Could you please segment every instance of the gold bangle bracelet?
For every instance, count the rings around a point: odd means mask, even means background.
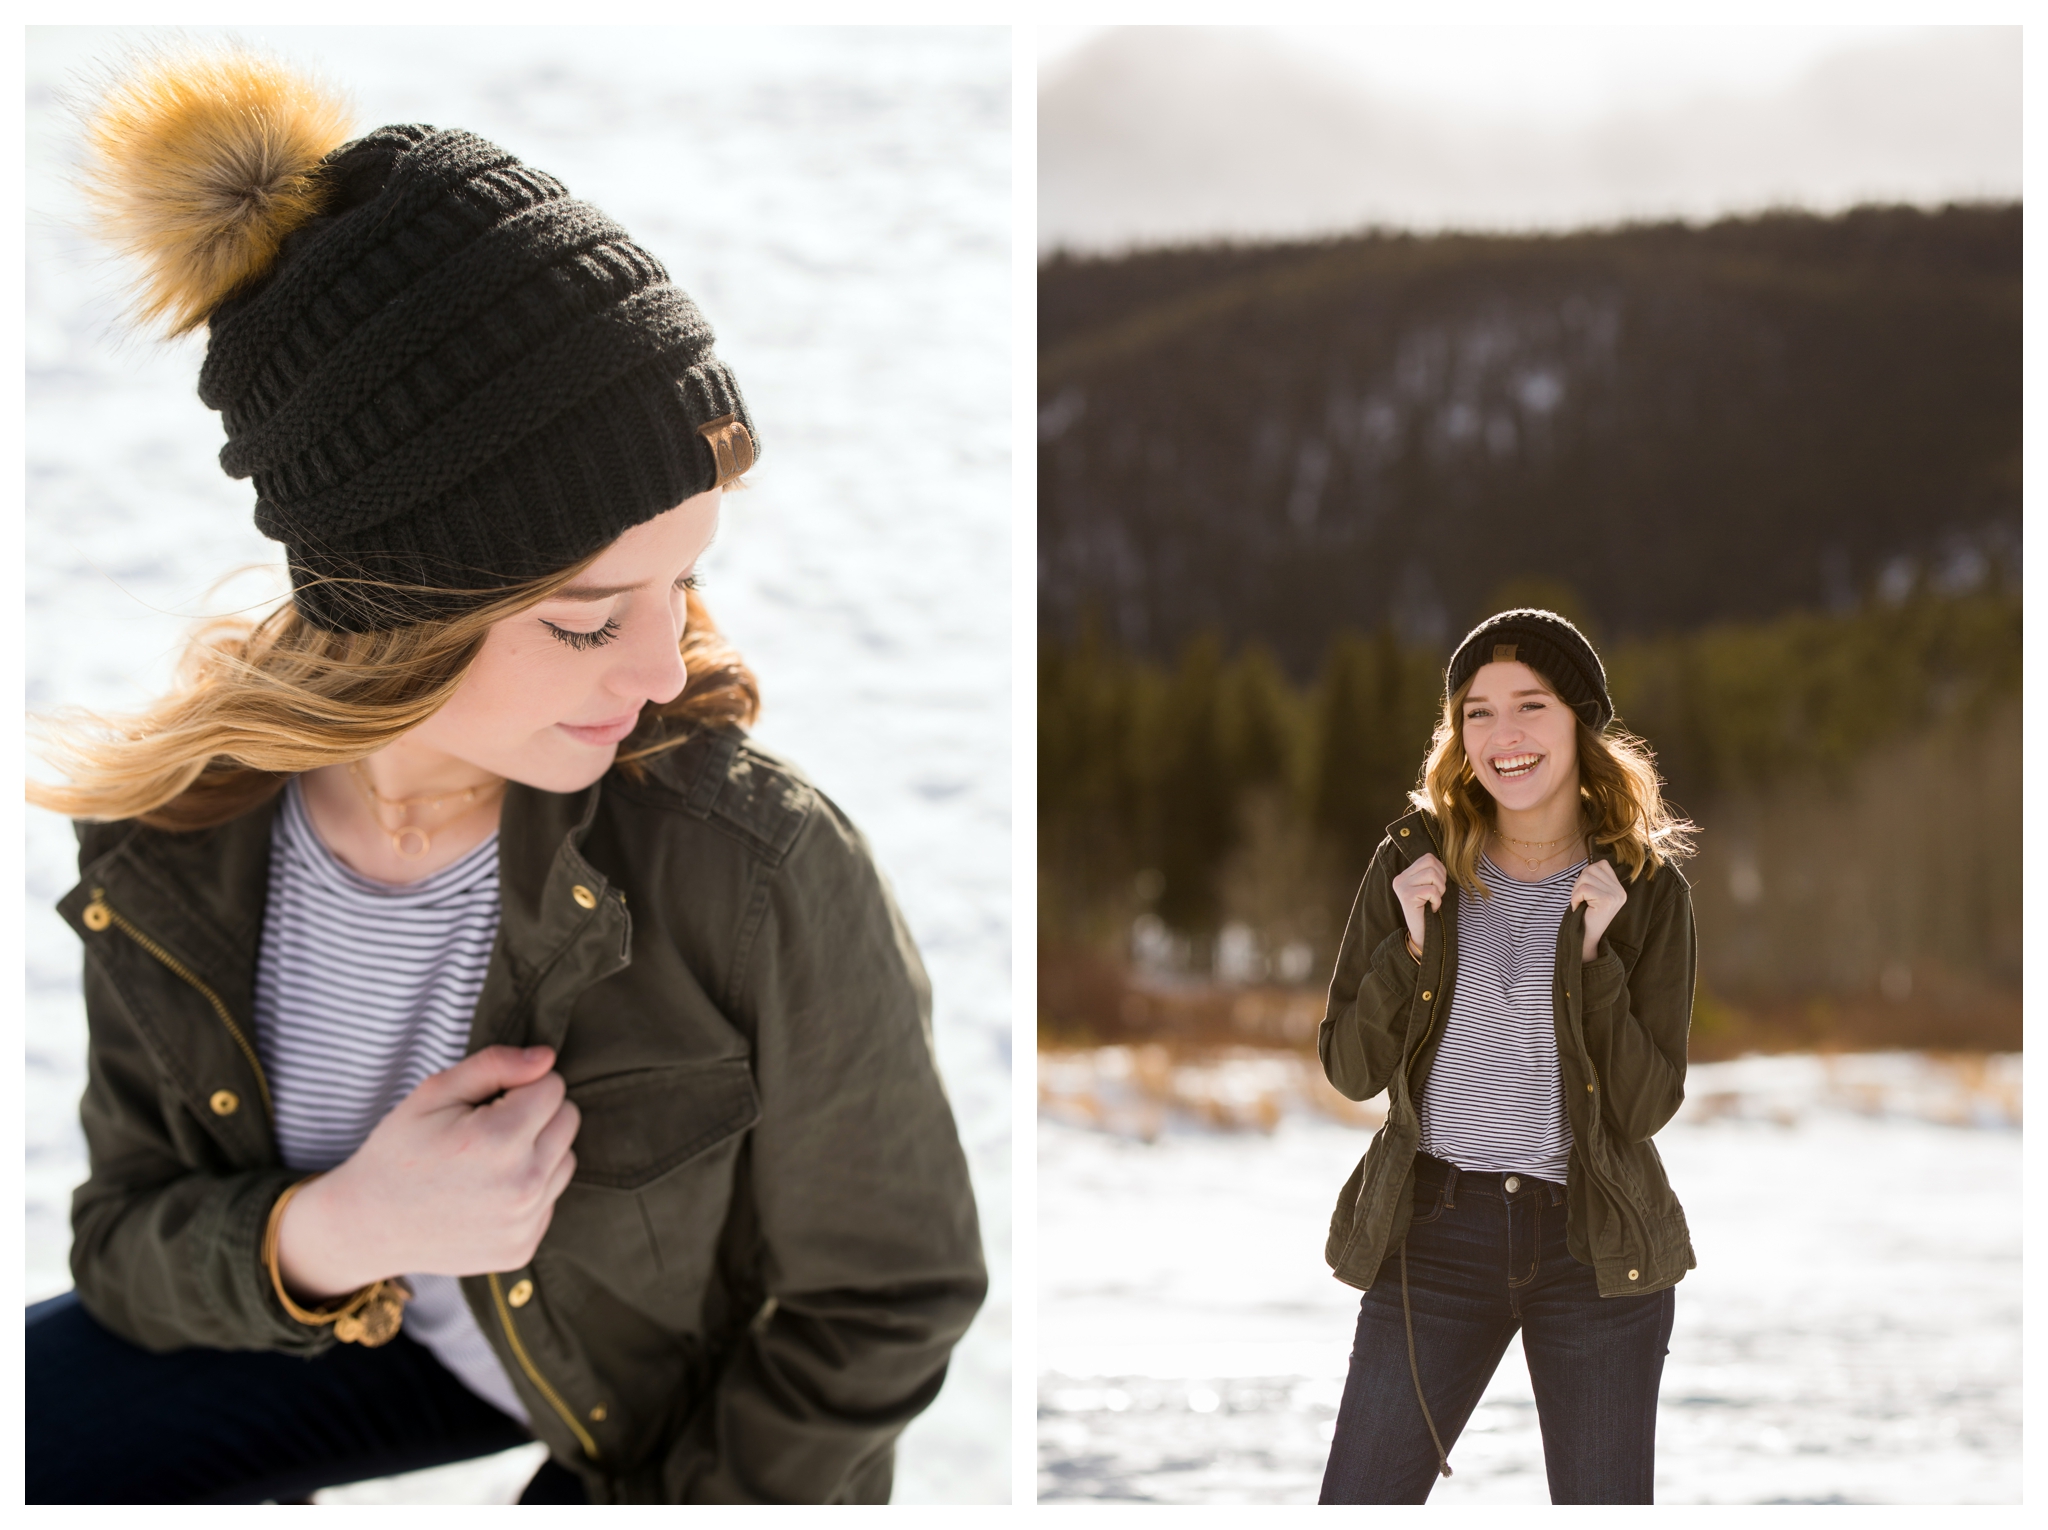
[[[337,1339],[370,1347],[384,1345],[401,1330],[404,1305],[412,1293],[401,1279],[379,1279],[342,1298],[313,1309],[303,1308],[290,1297],[282,1280],[279,1257],[280,1234],[283,1212],[295,1194],[321,1175],[315,1173],[288,1186],[272,1206],[262,1242],[262,1258],[281,1306],[294,1320],[311,1327],[333,1324]]]

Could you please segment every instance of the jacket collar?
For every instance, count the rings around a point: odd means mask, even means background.
[[[571,1007],[584,988],[630,965],[631,922],[624,895],[581,853],[603,797],[603,781],[577,793],[553,794],[513,784],[508,789],[500,824],[500,934],[497,949],[504,961],[492,961],[477,1006],[471,1037],[471,1050],[495,1043],[559,1046],[568,1027]]]
[[[1441,839],[1435,814],[1417,809],[1389,824],[1386,829],[1387,838],[1405,867],[1424,853],[1433,853],[1442,856]]]
[[[254,977],[268,892],[271,833],[280,802],[274,797],[229,822],[198,832],[168,832],[137,828],[92,862],[59,908],[75,923],[97,888],[104,890],[107,901],[218,992],[233,1014],[253,1015]],[[588,980],[626,966],[630,925],[623,898],[581,853],[603,797],[602,781],[577,793],[555,794],[513,784],[507,789],[499,829],[501,963],[492,962],[474,1045],[503,1039],[534,1011],[534,995],[579,936],[594,939],[589,959],[565,964]]]
[[[1423,853],[1435,853],[1441,860],[1443,853],[1440,826],[1435,814],[1418,809],[1388,824],[1386,833],[1403,865],[1410,864]],[[1590,857],[1614,864],[1620,869],[1613,846],[1595,844],[1590,847]]]

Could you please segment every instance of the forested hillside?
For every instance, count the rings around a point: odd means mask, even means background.
[[[1712,621],[1856,607],[1875,591],[1977,588],[1995,563],[2017,572],[2021,441],[2021,211],[2014,205],[1922,211],[1900,207],[1533,237],[1371,235],[1312,244],[1157,251],[1112,259],[1053,259],[1040,267],[1040,595],[1042,631],[1066,639],[1092,611],[1104,637],[1137,654],[1175,661],[1190,637],[1265,644],[1297,682],[1319,671],[1334,632],[1390,626],[1405,643],[1440,647],[1508,593],[1536,586],[1586,619],[1601,640],[1682,632]]]

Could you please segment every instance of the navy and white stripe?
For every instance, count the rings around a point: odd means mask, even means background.
[[[296,779],[287,784],[273,827],[268,892],[255,983],[256,1044],[270,1084],[280,1151],[286,1166],[303,1171],[328,1170],[349,1158],[386,1113],[429,1076],[462,1060],[499,920],[498,844],[495,834],[455,863],[414,884],[395,886],[367,879],[344,866],[317,836]],[[454,1277],[414,1274],[404,1328],[476,1393],[515,1418],[527,1417],[502,1367],[478,1328]]]
[[[1489,895],[1482,898],[1458,889],[1456,970],[1443,1035],[1420,1102],[1421,1150],[1467,1171],[1520,1173],[1563,1184],[1573,1137],[1565,1113],[1552,1006],[1558,934],[1583,862],[1535,882],[1518,882],[1481,855],[1477,871]]]

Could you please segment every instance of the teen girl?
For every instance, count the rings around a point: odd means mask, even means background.
[[[1328,1079],[1353,1100],[1387,1091],[1388,1119],[1338,1200],[1326,1255],[1339,1278],[1366,1291],[1322,1490],[1324,1503],[1422,1503],[1514,1333],[1521,1331],[1537,1405],[1554,1503],[1651,1503],[1657,1392],[1673,1318],[1674,1285],[1694,1263],[1685,1220],[1650,1140],[1681,1104],[1696,956],[1688,886],[1673,864],[1689,850],[1690,827],[1666,811],[1646,745],[1617,729],[1600,659],[1573,625],[1549,612],[1515,609],[1479,625],[1456,650],[1446,674],[1446,701],[1410,815],[1391,826],[1366,875],[1344,937],[1318,1046]]]
[[[747,741],[757,689],[692,592],[727,487],[755,460],[753,421],[701,315],[650,254],[557,182],[471,134],[408,124],[348,141],[338,110],[276,65],[236,54],[149,63],[118,84],[91,126],[95,193],[111,233],[145,263],[144,315],[209,337],[199,389],[227,426],[226,470],[255,480],[257,525],[285,546],[294,598],[267,618],[199,633],[176,691],[142,717],[60,736],[65,785],[30,794],[79,820],[81,881],[60,905],[86,946],[89,1178],[73,1199],[75,1292],[29,1314],[25,1453],[30,1502],[300,1501],[316,1488],[544,1440],[552,1456],[525,1501],[884,1501],[896,1435],[933,1397],[986,1285],[966,1167],[931,1054],[928,992],[914,947],[857,831],[800,775]]]

